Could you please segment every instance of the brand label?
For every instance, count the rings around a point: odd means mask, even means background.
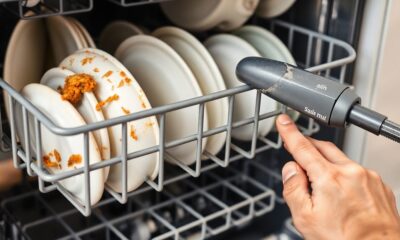
[[[316,112],[314,109],[311,109],[307,107],[306,108],[305,106],[304,111],[307,113],[311,115],[316,117],[317,118],[321,119],[323,121],[327,121],[327,116]]]

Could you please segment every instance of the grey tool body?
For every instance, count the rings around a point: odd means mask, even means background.
[[[255,57],[250,57],[242,60],[238,65],[236,71],[239,80],[255,88],[260,89],[263,93],[276,100],[318,121],[330,126],[343,127],[348,123],[352,123],[366,130],[378,135],[382,134],[394,140],[400,141],[400,136],[393,136],[393,123],[391,123],[390,137],[384,126],[387,122],[387,117],[369,109],[365,108],[360,105],[362,99],[347,86],[318,75],[308,72],[298,67],[281,62],[263,58]]]

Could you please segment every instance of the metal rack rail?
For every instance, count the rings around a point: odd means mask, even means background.
[[[2,6],[21,18],[22,19],[30,19],[39,18],[57,15],[74,14],[86,12],[93,10],[93,0],[39,0],[41,1],[33,0],[0,0],[0,6]]]
[[[251,159],[258,153],[271,149],[279,149],[281,145],[281,140],[270,135],[266,137],[257,135],[259,122],[273,117],[286,110],[283,105],[281,109],[268,113],[260,114],[261,93],[247,86],[243,86],[163,106],[121,117],[73,128],[64,128],[56,125],[40,111],[5,82],[1,80],[0,85],[9,95],[10,109],[12,109],[10,116],[11,139],[3,133],[2,139],[11,146],[14,164],[19,168],[26,168],[29,175],[38,177],[39,189],[41,193],[47,193],[57,189],[68,200],[85,216],[90,216],[93,206],[90,206],[90,172],[99,169],[116,164],[122,164],[122,172],[126,172],[127,162],[138,157],[157,152],[159,153],[158,163],[160,167],[157,180],[144,179],[148,186],[128,193],[125,187],[120,194],[110,188],[106,187],[107,192],[116,200],[121,203],[126,203],[130,197],[151,189],[162,191],[165,185],[175,182],[188,177],[198,177],[213,168],[220,167],[227,167],[230,163],[243,158]],[[271,29],[276,30],[288,37],[284,40],[291,50],[293,43],[300,44],[304,43],[306,51],[304,60],[300,59],[298,63],[309,70],[343,82],[346,71],[346,65],[355,59],[355,51],[351,46],[340,40],[280,21],[276,21],[271,24]],[[89,166],[88,154],[89,133],[96,130],[116,126],[121,126],[123,144],[127,143],[126,127],[127,123],[151,116],[157,116],[160,124],[160,144],[142,150],[129,153],[125,151],[122,155]],[[24,139],[30,139],[33,143],[26,142],[25,146],[36,146],[36,149],[41,149],[42,140],[40,134],[42,126],[55,134],[61,136],[79,135],[83,137],[84,167],[65,172],[54,174],[47,171],[42,162],[42,152],[37,150],[35,155],[30,148],[24,149],[21,145],[17,144],[15,116],[15,104],[20,104],[22,108],[23,118]],[[226,97],[229,102],[228,122],[223,126],[203,132],[203,117],[198,120],[198,133],[166,143],[164,138],[165,128],[165,116],[175,110],[197,106],[199,111],[199,116],[203,116],[204,107],[205,103]],[[197,152],[195,162],[192,166],[184,165],[170,154],[168,149],[190,142],[196,142],[198,151],[201,150],[202,139],[226,131],[226,139],[225,146],[217,156],[206,152]],[[257,96],[253,117],[233,123],[232,114],[236,95],[249,91],[255,91]],[[84,176],[85,200],[81,202],[61,185],[60,181],[80,174]],[[231,137],[232,130],[249,124],[253,126],[252,140],[243,149],[243,144],[237,144]],[[172,179],[165,179],[165,171],[164,162],[165,158],[175,162],[175,168],[180,168],[184,172]],[[317,45],[326,50],[325,61],[316,65],[312,59]],[[311,120],[302,129],[305,134],[311,134],[319,130],[319,126]],[[28,118],[35,119],[34,131],[36,137],[32,139],[28,126]],[[128,174],[121,174],[121,180],[122,186],[127,186]],[[340,48],[346,55],[335,58],[333,52]],[[202,161],[202,157],[210,158],[210,161]]]
[[[242,225],[273,210],[276,202],[282,202],[282,197],[276,196],[273,190],[275,182],[281,183],[280,176],[255,161],[242,161],[234,166],[226,169],[215,168],[197,179],[190,178],[173,184],[168,184],[163,192],[145,191],[129,199],[126,205],[115,204],[115,199],[109,196],[98,204],[89,218],[85,218],[75,208],[65,208],[65,199],[55,196],[43,195],[36,191],[31,192],[8,199],[2,203],[4,218],[7,222],[5,229],[6,233],[14,239],[98,239],[106,236],[110,239],[186,239],[195,236],[202,239],[219,234],[233,227]],[[53,236],[48,236],[48,225],[57,228]],[[258,176],[263,182],[249,176],[251,175]],[[25,209],[26,203],[30,203],[30,209]]]

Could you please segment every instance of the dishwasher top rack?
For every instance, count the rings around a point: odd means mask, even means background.
[[[57,135],[63,136],[80,135],[84,140],[84,167],[57,174],[50,174],[43,166],[41,151],[37,151],[35,156],[30,148],[25,149],[17,144],[16,129],[14,118],[15,114],[12,110],[10,116],[11,138],[1,129],[2,140],[11,145],[14,164],[19,168],[26,168],[29,175],[38,175],[39,191],[45,193],[58,189],[84,216],[90,216],[92,209],[90,202],[90,171],[106,167],[115,164],[122,164],[121,182],[123,187],[127,185],[127,162],[132,159],[156,152],[159,153],[158,163],[160,167],[157,179],[153,180],[146,179],[149,188],[153,188],[158,191],[162,191],[165,184],[177,181],[187,176],[198,177],[201,173],[209,170],[211,166],[227,167],[233,161],[242,158],[252,159],[255,154],[270,149],[279,149],[282,144],[280,138],[273,134],[266,136],[257,136],[258,125],[260,121],[270,120],[285,110],[284,105],[278,110],[260,115],[261,92],[254,90],[247,86],[242,86],[200,97],[162,106],[117,118],[73,128],[63,128],[56,125],[40,111],[4,81],[0,79],[0,85],[9,95],[10,109],[14,109],[15,104],[21,104],[23,115],[24,138],[33,141],[32,145],[27,142],[24,146],[36,146],[36,150],[41,148],[40,128],[44,127]],[[291,51],[294,41],[297,45],[304,44],[305,52],[293,53],[299,64],[311,71],[319,73],[342,82],[344,81],[347,64],[355,60],[355,51],[350,45],[340,40],[281,21],[275,21],[271,23],[271,28],[277,35],[282,37]],[[125,152],[121,155],[89,166],[88,161],[88,137],[90,132],[103,128],[114,126],[121,126],[122,136],[122,143],[126,143],[126,127],[129,122],[144,118],[158,115],[160,126],[160,141],[159,145],[130,153]],[[208,102],[227,97],[229,104],[229,113],[226,125],[203,132],[203,117],[198,118],[198,132],[190,136],[169,142],[164,140],[165,124],[165,115],[175,110],[192,107],[198,107],[199,116],[204,116],[204,105]],[[254,116],[233,123],[232,118],[233,107],[235,103],[235,96],[252,90],[257,97],[256,106],[248,106],[254,108]],[[191,166],[186,166],[168,152],[169,148],[181,145],[190,142],[196,142],[198,150],[195,163]],[[80,174],[84,174],[85,202],[80,202],[61,185],[60,181]],[[226,145],[218,155],[213,155],[207,152],[201,154],[202,139],[226,131]],[[246,144],[234,142],[231,138],[231,130],[249,124],[253,126],[252,140]],[[180,176],[170,179],[164,179],[164,159],[174,162],[182,171]],[[127,203],[128,197],[141,193],[141,189],[128,193],[125,187],[120,194],[106,187],[107,192],[120,203]],[[319,126],[310,118],[302,129],[305,134],[311,134],[319,130]],[[28,118],[34,119],[35,123],[34,130],[37,138],[31,140],[28,128]],[[202,157],[210,158],[209,162],[201,161]],[[325,61],[316,63],[317,59],[323,59]],[[343,53],[342,55],[335,54],[336,51]]]
[[[93,0],[40,0],[36,5],[32,6],[28,5],[30,1],[36,3],[36,0],[0,0],[0,6],[2,5],[6,8],[22,19],[30,19],[39,18],[57,15],[74,14],[86,12],[93,10]],[[107,0],[123,7],[129,7],[148,4],[164,2],[169,0]]]

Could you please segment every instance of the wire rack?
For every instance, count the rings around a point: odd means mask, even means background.
[[[89,216],[98,208],[110,201],[115,201],[124,204],[130,201],[130,197],[138,195],[153,189],[160,193],[166,185],[201,176],[206,175],[209,170],[220,167],[225,168],[234,162],[241,159],[252,159],[256,154],[271,149],[279,149],[283,143],[276,133],[265,136],[257,136],[259,122],[272,118],[285,111],[284,105],[278,110],[260,115],[261,92],[254,90],[247,86],[241,86],[223,91],[163,106],[121,117],[74,128],[64,128],[56,125],[41,112],[4,81],[0,79],[0,86],[9,94],[11,138],[2,130],[1,134],[5,144],[11,146],[14,164],[18,168],[26,168],[28,175],[37,176],[39,192],[47,193],[57,190],[81,213],[85,216]],[[351,46],[340,40],[280,21],[276,21],[271,24],[271,29],[283,38],[291,50],[294,42],[298,45],[304,44],[305,53],[299,53],[306,58],[297,60],[299,64],[310,71],[319,73],[343,83],[346,71],[346,65],[355,59],[355,51]],[[122,136],[122,144],[127,144],[127,123],[151,116],[158,116],[160,128],[159,133],[160,144],[138,151],[129,153],[125,150],[122,155],[89,166],[88,152],[89,140],[89,133],[96,130],[116,126],[121,126]],[[29,139],[37,149],[41,149],[42,140],[40,133],[43,126],[58,136],[67,136],[80,135],[84,140],[83,151],[84,167],[53,175],[44,168],[42,160],[42,151],[37,151],[35,155],[30,148],[25,149],[17,143],[14,107],[17,103],[22,107],[23,119],[24,139]],[[99,169],[116,164],[121,164],[122,168],[121,182],[122,186],[127,186],[127,162],[135,158],[157,152],[159,168],[158,177],[154,180],[146,179],[143,187],[132,192],[127,192],[126,187],[122,188],[122,193],[117,193],[110,188],[106,187],[109,197],[94,206],[90,206],[90,172]],[[197,106],[199,111],[199,116],[204,116],[204,104],[227,97],[229,104],[228,122],[223,126],[203,132],[203,117],[198,118],[198,132],[182,139],[166,142],[164,136],[166,115],[175,110]],[[242,179],[246,179],[264,191],[259,195],[253,196],[244,190],[238,190],[235,181],[231,182],[224,178],[205,188],[196,188],[192,194],[205,193],[212,191],[213,187],[229,189],[244,197],[239,206],[245,206],[249,208],[249,212],[244,219],[248,220],[262,213],[269,211],[272,205],[264,204],[261,212],[256,209],[257,203],[264,195],[274,199],[274,193],[264,185],[260,185],[249,176],[242,174]],[[194,220],[181,226],[174,226],[153,214],[153,208],[149,209],[151,217],[167,226],[168,234],[162,236],[171,236],[176,239],[187,238],[182,236],[182,231],[195,226],[200,226],[202,236],[210,233],[205,216],[197,214],[183,206],[183,211],[188,211],[195,216]],[[235,102],[235,96],[247,91],[254,91],[257,97],[254,111],[253,117],[235,122],[231,121]],[[196,142],[197,148],[195,163],[190,166],[186,166],[169,153],[169,149],[189,142]],[[84,176],[84,182],[85,196],[83,203],[61,186],[60,181],[80,174]],[[226,133],[225,146],[219,154],[215,155],[205,152],[201,152],[202,139],[222,132]],[[251,124],[253,129],[252,140],[247,143],[238,143],[231,138],[232,129]],[[164,167],[165,158],[177,164],[171,168],[180,169],[181,173],[173,177],[169,177],[165,174],[168,164]],[[309,135],[318,131],[320,127],[310,119],[304,126],[300,126],[303,132]],[[227,227],[241,222],[231,215],[235,208],[221,204],[224,213],[229,215]],[[34,120],[35,139],[31,139],[28,127],[29,118]],[[184,206],[182,202],[185,196],[195,196],[190,194],[177,197],[172,203]],[[314,58],[319,53],[326,61],[315,63]],[[339,57],[334,54],[336,50],[346,53]],[[106,223],[107,229],[114,229],[112,223]],[[210,161],[202,161],[202,157],[210,158]],[[30,146],[28,141],[24,146]],[[163,190],[164,195],[169,195]]]
[[[158,3],[163,2],[170,1],[172,0],[108,0],[110,1],[124,7],[128,7],[141,5],[153,3]]]
[[[128,239],[202,239],[219,234],[235,226],[241,226],[249,222],[255,217],[261,216],[273,210],[277,201],[283,203],[282,196],[275,196],[276,185],[280,184],[281,180],[279,175],[255,161],[238,161],[236,165],[225,169],[215,167],[199,178],[189,178],[184,181],[180,181],[175,184],[167,184],[164,191],[160,193],[149,189],[141,191],[141,193],[129,199],[126,205],[115,204],[115,199],[110,196],[98,204],[89,218],[84,218],[75,208],[66,208],[65,200],[54,195],[43,195],[36,191],[31,192],[6,200],[1,204],[4,211],[5,229],[7,235],[14,239],[105,239]],[[48,229],[49,225],[56,230],[49,233]]]
[[[4,7],[9,10],[22,19],[29,19],[45,17],[57,15],[73,14],[87,12],[93,10],[93,0],[43,0],[39,1],[31,0],[0,0],[0,4]],[[28,4],[32,2],[32,5]]]

